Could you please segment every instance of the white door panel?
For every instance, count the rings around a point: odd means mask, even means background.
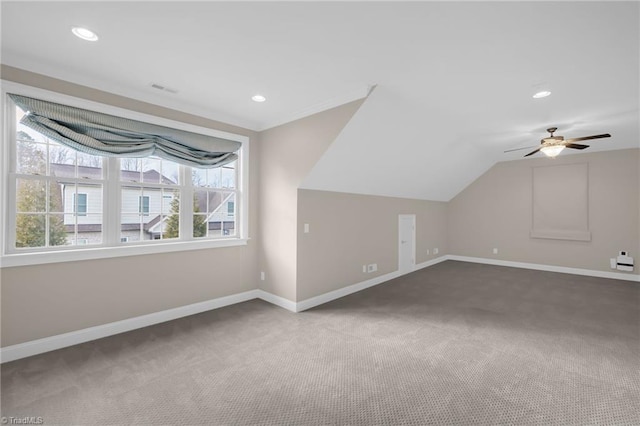
[[[412,271],[415,265],[415,215],[399,215],[399,246],[398,244],[399,250],[398,256],[399,262],[398,269],[402,272],[407,272]]]

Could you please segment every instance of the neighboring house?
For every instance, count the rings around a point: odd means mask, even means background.
[[[152,169],[141,173],[137,171],[121,170],[121,178],[123,182],[132,182],[131,187],[124,183],[122,188],[121,242],[160,239],[166,228],[166,222],[171,212],[172,202],[178,195],[178,189],[156,188],[145,187],[141,189],[140,178],[144,182],[171,184],[176,182]],[[87,183],[81,182],[76,185],[73,181],[64,179],[75,177],[75,166],[66,164],[51,164],[51,172],[57,179],[60,189],[65,226],[70,244],[93,244],[102,242],[102,186],[91,183],[90,179],[102,179],[102,169],[96,167],[78,166],[78,177],[88,178]],[[208,223],[209,235],[229,235],[235,233],[235,205],[234,193],[224,196],[220,191],[204,191],[209,197],[198,197],[197,213]]]

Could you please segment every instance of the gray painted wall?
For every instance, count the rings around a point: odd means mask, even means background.
[[[265,280],[259,282],[259,287],[267,292],[296,302],[297,212],[297,191],[302,181],[360,106],[363,101],[359,100],[283,125],[261,132],[260,137],[261,150],[259,159],[260,169],[259,187],[260,199],[259,232],[260,251],[259,270],[265,272]]]
[[[298,193],[298,246],[297,269],[297,302],[398,270],[398,214],[416,214],[416,265],[447,253],[447,232],[446,202],[440,202],[300,189]],[[372,273],[362,273],[362,265],[376,263],[379,271]],[[309,233],[304,233],[304,223],[309,224]],[[433,255],[433,248],[439,248],[439,254]]]
[[[609,259],[616,256],[619,250],[627,250],[640,261],[640,222],[639,187],[640,149],[621,150],[560,156],[554,159],[543,157],[525,160],[498,163],[449,202],[448,211],[448,226],[449,248],[451,254],[606,271],[610,271]],[[532,167],[571,164],[588,163],[588,222],[592,236],[590,241],[576,241],[530,238],[529,234],[532,226]],[[498,255],[492,254],[492,248],[498,248]],[[549,186],[548,191],[554,191],[554,186]]]

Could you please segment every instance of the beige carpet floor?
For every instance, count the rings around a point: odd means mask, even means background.
[[[2,417],[41,416],[45,425],[133,424],[281,425],[572,424],[639,425],[640,419],[640,287],[639,283],[448,261],[296,315],[259,300],[255,300],[2,365]]]

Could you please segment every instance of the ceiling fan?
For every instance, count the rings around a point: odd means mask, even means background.
[[[551,127],[546,130],[550,133],[550,136],[541,140],[541,146],[524,156],[527,157],[537,153],[537,152],[541,151],[549,157],[555,157],[565,148],[569,148],[582,150],[589,147],[589,145],[577,144],[573,142],[611,137],[609,133],[568,139],[565,140],[563,136],[554,136],[554,132],[558,131],[556,127]],[[509,152],[526,149],[535,148],[533,147],[527,147],[508,150],[503,152]]]

